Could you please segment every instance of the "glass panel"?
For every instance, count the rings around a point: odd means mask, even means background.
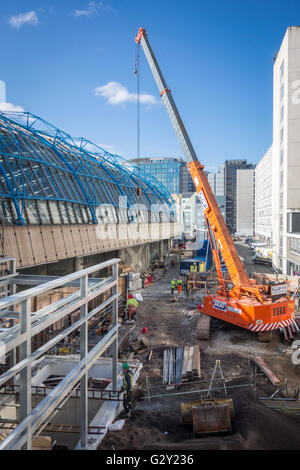
[[[67,204],[67,208],[70,220],[71,223],[74,224],[76,223],[76,219],[74,209],[72,204],[68,203]]]
[[[10,209],[8,202],[8,200],[0,198],[0,221],[6,223],[13,224],[14,222]]]
[[[29,224],[40,224],[40,222],[37,210],[36,201],[34,200],[26,200],[25,202],[27,211],[28,219],[30,219],[26,222]]]
[[[50,216],[49,213],[47,203],[46,201],[39,200],[38,203],[38,208],[42,224],[51,224]]]
[[[68,212],[67,211],[66,206],[64,202],[59,201],[59,207],[61,215],[63,225],[64,224],[69,224]]]
[[[51,201],[49,201],[49,208],[51,212],[52,219],[54,224],[59,224],[63,223],[61,221],[60,214],[58,209],[57,202]]]
[[[76,218],[76,223],[80,223],[79,224],[83,223],[83,219],[81,211],[80,206],[76,204],[73,205],[74,209]]]

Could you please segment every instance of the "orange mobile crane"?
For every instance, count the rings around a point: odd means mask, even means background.
[[[288,283],[284,281],[276,281],[265,284],[259,284],[253,279],[249,279],[234,245],[204,171],[204,166],[199,162],[174,101],[170,90],[167,86],[150,45],[145,29],[140,27],[135,39],[136,43],[142,46],[166,109],[178,139],[203,207],[204,215],[212,248],[213,256],[218,278],[218,291],[214,294],[207,294],[198,308],[201,313],[217,318],[255,332],[264,332],[280,328],[287,329],[291,337],[293,332],[299,331],[295,318],[295,308],[294,301],[289,292]],[[219,251],[222,255],[230,277],[230,283],[226,283],[222,274]]]

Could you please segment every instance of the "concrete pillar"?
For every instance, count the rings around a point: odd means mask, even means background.
[[[140,272],[148,269],[149,265],[151,261],[150,248],[150,243],[144,243],[146,244],[135,246],[136,247],[125,248],[118,251],[117,257],[121,259],[124,264],[133,266],[134,270]]]
[[[83,257],[77,257],[75,258],[74,259],[74,272],[79,271],[83,269],[84,269]]]

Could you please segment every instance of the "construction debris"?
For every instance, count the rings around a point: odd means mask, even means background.
[[[256,355],[255,355],[252,359],[261,369],[269,379],[272,383],[272,384],[276,386],[280,385],[281,381],[280,380],[271,370],[266,364],[260,356]]]
[[[195,310],[191,310],[191,311],[184,312],[184,317],[185,317],[190,321],[196,318],[200,315],[200,312]]]
[[[137,340],[131,343],[131,347],[134,352],[138,354],[142,354],[148,351],[149,347],[149,346],[145,339],[141,340]]]

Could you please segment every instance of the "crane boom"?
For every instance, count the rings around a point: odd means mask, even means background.
[[[295,321],[295,308],[294,299],[290,295],[288,282],[278,280],[270,282],[263,279],[260,285],[253,279],[249,279],[245,271],[208,181],[203,166],[198,159],[175,104],[171,92],[168,88],[149,43],[145,29],[140,28],[136,37],[136,42],[142,46],[156,82],[162,99],[178,139],[188,167],[201,201],[207,226],[220,287],[217,293],[207,293],[197,308],[200,312],[239,326],[255,332],[266,332],[280,328],[289,332],[291,327],[298,331],[298,327]],[[218,250],[221,252],[230,276],[233,286],[225,288],[225,281],[222,274]]]
[[[185,158],[203,207],[204,215],[208,221],[214,236],[217,242],[232,281],[235,286],[241,286],[250,287],[251,283],[243,267],[242,263],[232,240],[204,171],[204,166],[200,164],[192,144],[187,133],[173,98],[171,92],[168,88],[158,64],[148,39],[145,29],[140,28],[136,38],[136,42],[141,44],[146,57],[157,85],[163,102],[167,111],[178,140]],[[220,278],[222,274],[218,272]]]

